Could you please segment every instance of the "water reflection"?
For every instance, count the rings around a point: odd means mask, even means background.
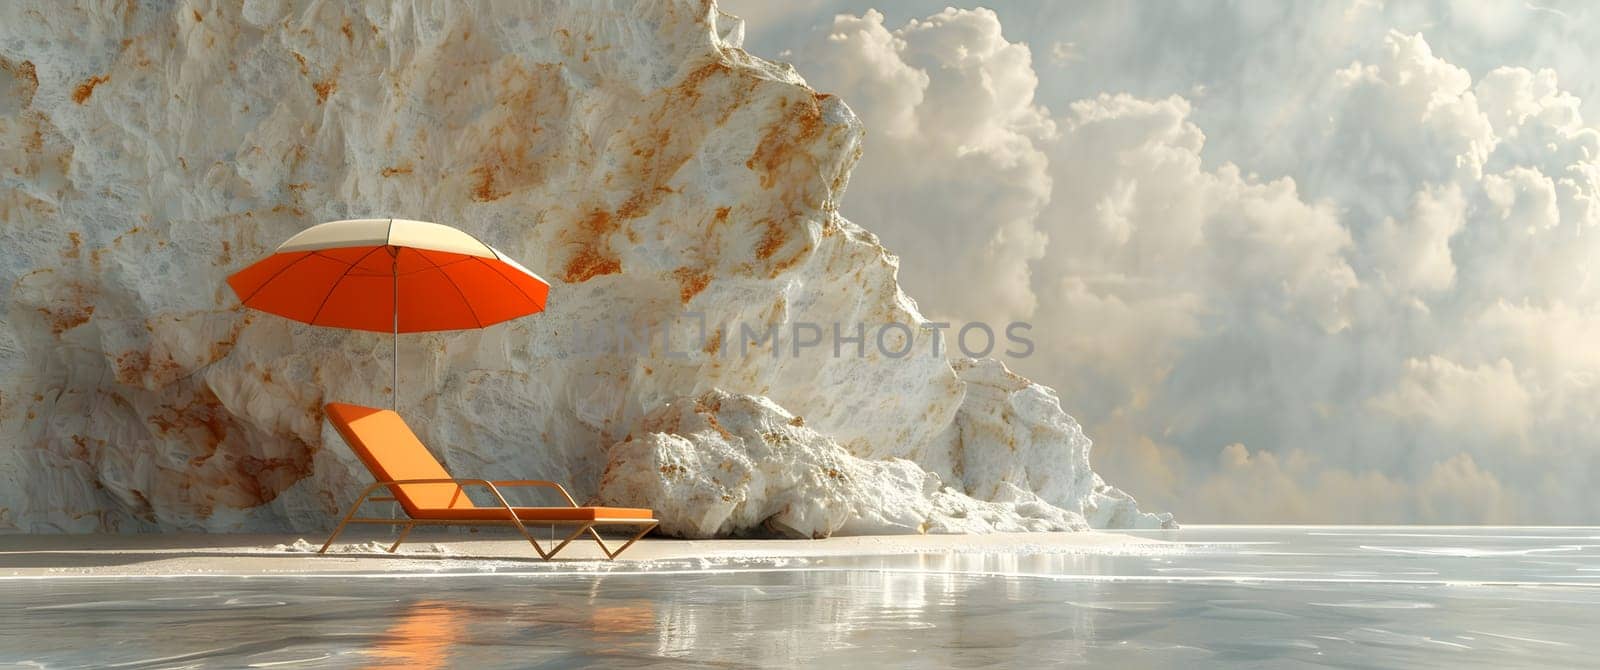
[[[1019,606],[1032,600],[1024,580],[921,570],[887,572],[863,570],[740,574],[673,578],[684,593],[662,604],[655,654],[670,658],[696,658],[708,649],[717,649],[719,657],[757,665],[790,665],[801,659],[844,653],[852,663],[901,665],[923,663],[930,667],[963,663],[1021,665],[1047,658],[1060,662],[1084,658],[1085,643],[1093,639],[1094,610],[1074,609],[1052,613],[1048,618],[1018,618]],[[923,557],[918,568],[949,570],[948,557]]]
[[[1408,538],[1408,552],[1372,551],[1372,537],[1310,534],[1293,528],[1178,532],[1178,538],[1200,541],[1189,550],[1145,555],[939,555],[816,559],[793,571],[790,563],[730,563],[713,572],[662,563],[642,572],[487,574],[371,578],[333,577],[97,581],[89,580],[0,581],[0,660],[50,667],[526,667],[535,665],[669,667],[684,665],[969,667],[1079,664],[1130,667],[1289,665],[1396,667],[1420,665],[1510,667],[1582,665],[1593,657],[1592,623],[1600,613],[1600,591],[1579,578],[1600,574],[1600,548],[1546,528],[1547,539]],[[1556,560],[1532,548],[1579,545]]]
[[[431,670],[448,667],[452,647],[466,631],[469,614],[459,605],[440,600],[422,600],[409,605],[395,625],[366,653],[373,658],[368,668],[382,668],[405,667],[417,670]]]

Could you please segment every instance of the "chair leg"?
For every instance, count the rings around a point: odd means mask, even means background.
[[[651,523],[630,539],[615,550],[611,550],[592,526],[587,529],[592,538],[594,539],[608,559],[612,560],[618,555],[628,548],[659,525],[658,523]]]
[[[520,521],[516,520],[513,524],[531,545],[543,560],[551,560],[559,552],[579,536],[592,528],[592,524],[582,524],[572,533],[548,551],[543,548]]]
[[[577,529],[549,551],[546,560],[552,558],[560,551],[573,541],[586,532],[592,532],[593,523],[580,525]]]
[[[394,543],[387,549],[387,552],[392,554],[396,552],[398,548],[404,541],[415,526],[415,522],[405,524]]]
[[[549,560],[550,556],[530,533],[520,519],[516,518],[513,513],[512,520],[512,524],[532,546],[540,557],[545,560]]]
[[[317,554],[324,554],[331,546],[335,540],[342,532],[349,522],[354,516],[364,500],[357,500],[336,527],[323,546],[318,550]]]

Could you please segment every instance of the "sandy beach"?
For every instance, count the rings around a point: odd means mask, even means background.
[[[142,577],[422,573],[437,572],[501,572],[509,569],[587,572],[665,567],[710,567],[743,563],[850,556],[897,556],[927,554],[1113,554],[1144,553],[1169,543],[1125,534],[1094,531],[1075,533],[1015,533],[976,535],[862,536],[807,540],[755,539],[704,540],[644,539],[615,561],[606,561],[594,545],[575,542],[552,561],[541,561],[523,540],[485,532],[481,538],[462,534],[415,535],[393,555],[384,552],[388,542],[383,535],[359,536],[336,544],[327,555],[315,555],[322,537],[287,534],[0,535],[0,580],[82,577]]]

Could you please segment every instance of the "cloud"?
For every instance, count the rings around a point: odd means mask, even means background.
[[[1292,450],[1282,457],[1270,451],[1251,451],[1240,443],[1224,446],[1218,455],[1219,469],[1191,488],[1192,501],[1239,523],[1390,523],[1396,518],[1422,518],[1438,523],[1513,523],[1520,502],[1491,474],[1482,470],[1468,454],[1458,454],[1428,465],[1425,475],[1411,482],[1373,471],[1355,471],[1326,464],[1306,450]]]
[[[1083,60],[1083,57],[1075,43],[1067,42],[1057,41],[1051,44],[1050,51],[1050,62],[1055,65],[1059,66]]]
[[[1523,435],[1530,423],[1531,396],[1518,380],[1511,362],[1503,358],[1489,364],[1467,367],[1437,356],[1407,361],[1401,378],[1390,390],[1372,399],[1371,406],[1376,410],[1407,421],[1418,422],[1432,428],[1447,430],[1464,430],[1497,439],[1516,439]]]
[[[1055,132],[1050,117],[1031,100],[1037,82],[1028,48],[1004,41],[994,12],[950,9],[889,31],[881,14],[871,10],[860,16],[839,15],[806,53],[811,55],[808,69],[826,76],[822,89],[847,95],[868,129],[868,153],[852,174],[850,190],[869,195],[854,197],[853,216],[868,221],[893,221],[876,229],[891,249],[947,260],[941,264],[918,263],[902,265],[902,283],[919,287],[926,313],[939,318],[953,315],[997,321],[1031,313],[1035,306],[1029,272],[1046,242],[1035,224],[1051,190],[1046,159],[1037,144]]]
[[[1428,188],[1416,194],[1409,217],[1403,223],[1392,217],[1385,218],[1369,241],[1378,271],[1394,288],[1405,293],[1432,293],[1450,288],[1454,282],[1456,271],[1449,243],[1451,238],[1465,225],[1466,203],[1458,187],[1451,185],[1435,188]]]
[[[1535,71],[1512,67],[1499,67],[1489,72],[1473,88],[1494,133],[1503,138],[1517,138],[1524,129],[1541,125],[1569,135],[1582,132],[1581,100],[1560,88],[1556,72],[1548,68]]]
[[[877,133],[889,138],[916,138],[920,125],[917,112],[923,101],[931,79],[926,73],[906,63],[899,55],[906,49],[905,41],[883,28],[883,14],[870,10],[861,17],[840,16],[835,19],[832,30],[827,37],[828,47],[817,54],[817,64],[835,76],[840,87],[859,92],[862,97],[856,102],[863,121]]]
[[[1571,20],[1525,8],[1501,17],[1454,14],[1430,5],[1235,7],[1210,13],[1121,5],[1072,12],[1003,3],[997,11],[949,9],[921,14],[895,2],[893,11],[831,17],[800,46],[797,67],[815,88],[842,96],[867,123],[866,150],[841,208],[901,256],[901,282],[927,313],[949,319],[1029,319],[1042,346],[1014,368],[1054,387],[1096,440],[1096,468],[1155,507],[1172,507],[1199,521],[1559,522],[1600,514],[1600,456],[1582,447],[1600,426],[1600,246],[1600,130],[1584,120],[1577,90],[1600,91],[1571,54],[1496,28],[1516,23],[1535,33],[1573,40]],[[1039,79],[1030,47],[1012,32],[1032,35],[1051,64],[1049,80]],[[1512,52],[1547,58],[1556,68],[1486,60]],[[1066,90],[1077,94],[1046,105],[1040,97]]]

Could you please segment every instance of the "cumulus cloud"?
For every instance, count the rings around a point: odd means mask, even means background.
[[[1421,423],[1429,427],[1444,430],[1466,430],[1498,440],[1516,440],[1528,429],[1532,397],[1519,381],[1509,360],[1502,358],[1492,363],[1469,368],[1436,355],[1423,360],[1407,360],[1402,376],[1392,389],[1372,399],[1371,406],[1375,409],[1401,419]]]
[[[1600,427],[1600,287],[1593,274],[1600,249],[1600,130],[1584,120],[1579,91],[1596,91],[1596,81],[1566,80],[1553,68],[1484,59],[1516,52],[1517,26],[1573,42],[1573,21],[1525,7],[1504,18],[1422,6],[1239,6],[1208,13],[1147,6],[914,11],[895,1],[891,10],[822,17],[795,50],[797,67],[815,88],[841,95],[867,123],[866,151],[841,208],[902,256],[902,284],[930,315],[955,319],[1029,319],[1042,346],[1016,369],[1054,387],[1096,440],[1095,464],[1112,480],[1156,507],[1176,508],[1195,521],[1544,522],[1587,520],[1600,512],[1600,456],[1585,448]],[[1571,53],[1529,45],[1528,58],[1573,70]],[[1044,81],[1018,31],[1035,37],[1049,66]]]
[[[1047,242],[1035,223],[1052,190],[1045,156],[1038,145],[1055,133],[1050,117],[1031,100],[1037,84],[1028,47],[1005,41],[997,16],[988,10],[962,11],[950,9],[890,31],[878,11],[836,17],[817,45],[804,51],[813,60],[807,69],[827,73],[831,83],[822,88],[846,94],[868,129],[872,151],[852,174],[850,190],[866,195],[854,197],[852,215],[864,221],[893,220],[896,224],[875,229],[892,249],[943,259],[946,263],[906,263],[901,268],[902,284],[916,287],[930,316],[999,320],[1033,311],[1036,300],[1030,286],[1030,269]]]
[[[1399,186],[1416,180],[1443,181],[1456,177],[1478,178],[1496,139],[1487,116],[1478,108],[1469,72],[1436,56],[1422,35],[1390,32],[1384,40],[1384,47],[1368,62],[1357,61],[1333,74],[1336,127],[1329,137],[1330,144],[1359,145],[1360,151],[1348,155],[1366,161],[1381,174],[1399,178]],[[1353,175],[1323,173],[1341,181]],[[1356,166],[1343,161],[1337,167],[1348,170]]]
[[[1450,288],[1454,281],[1456,272],[1449,240],[1465,225],[1466,203],[1458,187],[1450,185],[1425,190],[1416,194],[1409,217],[1403,223],[1390,216],[1384,219],[1369,242],[1378,272],[1398,290],[1408,293],[1430,293]]]

